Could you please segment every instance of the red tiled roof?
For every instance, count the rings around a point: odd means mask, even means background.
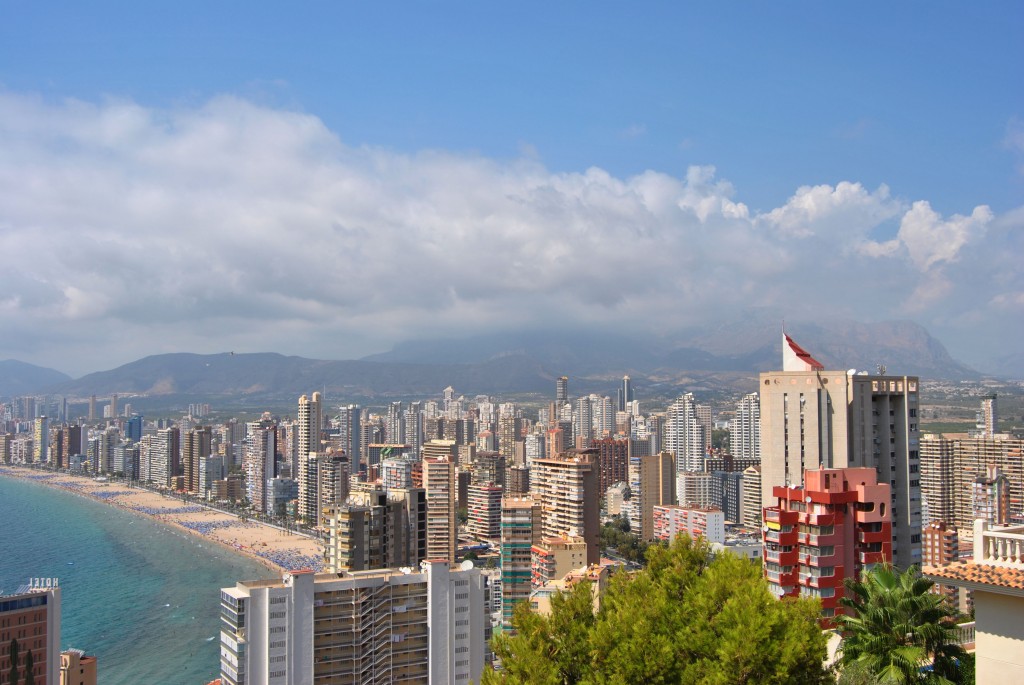
[[[923,574],[937,580],[959,581],[996,586],[1018,590],[1024,590],[1024,568],[1005,567],[988,564],[980,564],[969,562],[955,562],[944,566],[936,567],[927,566],[922,569]]]

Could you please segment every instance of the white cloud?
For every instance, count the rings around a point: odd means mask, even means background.
[[[847,231],[862,233],[886,220],[898,215],[901,210],[901,204],[890,197],[889,188],[883,185],[873,192],[869,192],[859,183],[843,181],[834,187],[829,185],[807,186],[800,187],[784,206],[767,212],[762,218],[763,222],[784,237],[803,238]]]
[[[941,262],[952,262],[956,260],[961,249],[968,243],[981,237],[987,225],[993,218],[991,210],[986,206],[977,206],[969,217],[955,215],[946,220],[933,210],[927,201],[919,201],[914,203],[911,209],[903,216],[898,235],[899,241],[907,248],[910,260],[921,270],[925,270]]]
[[[1005,263],[997,280],[961,285],[981,259],[1002,254],[1014,231],[989,229],[993,216],[986,206],[944,219],[924,201],[908,206],[882,186],[872,192],[855,182],[802,187],[780,208],[753,214],[713,167],[692,167],[681,177],[653,171],[620,179],[597,167],[578,173],[552,173],[531,149],[511,163],[432,149],[411,154],[348,144],[314,116],[264,107],[236,97],[218,97],[198,107],[156,111],[128,101],[55,103],[0,91],[0,228],[5,259],[0,281],[0,358],[10,356],[83,371],[161,351],[270,350],[338,359],[384,349],[398,339],[502,328],[599,324],[641,331],[668,331],[728,316],[750,306],[800,307],[800,313],[887,318],[913,311],[927,324],[938,308],[992,306],[1024,289],[1018,269]],[[878,242],[870,236],[898,220],[899,232]],[[942,301],[923,296],[942,287]]]

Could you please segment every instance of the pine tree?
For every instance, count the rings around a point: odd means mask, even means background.
[[[817,623],[821,605],[811,600],[777,600],[771,596],[758,566],[728,553],[713,556],[707,544],[681,535],[670,547],[654,546],[648,552],[648,567],[635,575],[620,571],[612,577],[595,613],[589,583],[580,583],[566,593],[553,596],[549,617],[533,613],[525,602],[517,606],[512,619],[517,635],[498,635],[493,644],[503,670],[484,672],[483,683],[542,684],[687,683],[823,685],[836,680],[823,666],[826,640]]]

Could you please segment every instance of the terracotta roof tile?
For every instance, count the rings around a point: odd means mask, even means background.
[[[926,575],[937,580],[961,581],[999,586],[1019,590],[1024,590],[1024,567],[1009,567],[986,564],[979,564],[970,561],[966,562],[956,562],[940,567],[928,566],[923,568],[922,572]]]

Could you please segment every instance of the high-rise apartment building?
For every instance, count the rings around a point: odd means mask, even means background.
[[[802,595],[821,599],[823,617],[827,626],[840,608],[838,600],[844,596],[844,578],[855,578],[878,563],[892,562],[891,488],[886,482],[878,482],[876,470],[868,467],[839,469],[816,469],[805,472],[802,487],[776,486],[773,491],[778,504],[764,508],[764,568],[770,591],[777,597]]]
[[[0,596],[0,673],[4,674],[5,681],[11,670],[11,660],[10,647],[13,640],[17,640],[19,657],[18,672],[23,673],[27,654],[31,651],[33,664],[32,675],[36,685],[58,685],[60,675],[61,611],[61,588],[49,579],[34,579],[33,583],[18,588],[14,594]]]
[[[503,491],[501,486],[491,483],[472,483],[468,486],[467,499],[467,511],[468,515],[467,532],[478,539],[491,540],[496,541],[500,539],[501,531],[501,506]]]
[[[666,505],[674,505],[676,501],[675,487],[676,483],[674,457],[669,451],[656,455],[633,456],[629,458],[628,474],[631,498],[625,508],[629,513],[630,529],[646,542],[655,539],[654,520],[655,507]]]
[[[993,394],[982,399],[976,428],[977,437],[982,438],[994,438],[999,432],[999,426],[997,397],[994,392]]]
[[[284,574],[282,580],[241,582],[221,591],[221,679],[224,684],[307,685],[314,683],[407,684],[458,684],[478,682],[483,668],[489,624],[486,617],[484,580],[478,570],[453,570],[447,561],[427,561],[419,573],[411,569],[358,571],[339,575],[298,571]]]
[[[50,445],[49,422],[47,416],[39,416],[34,419],[33,446],[33,457],[32,461],[35,463],[48,463],[50,459]]]
[[[543,537],[581,538],[587,544],[586,564],[598,563],[600,556],[599,538],[600,516],[600,493],[595,450],[573,450],[557,456],[549,457],[535,461],[531,475],[531,489],[533,494],[540,499],[543,509]]]
[[[630,377],[627,375],[623,377],[622,384],[617,394],[617,402],[616,409],[620,412],[627,412],[629,406],[635,401],[634,393]]]
[[[941,521],[949,523],[955,521],[956,499],[955,443],[931,434],[927,434],[922,437],[920,444],[920,467],[922,502],[922,520],[926,524],[932,521]],[[923,517],[926,508],[927,518]]]
[[[502,501],[501,512],[501,532],[500,557],[502,600],[502,623],[505,629],[510,629],[513,610],[516,604],[523,601],[528,601],[532,587],[531,577],[532,559],[531,549],[539,541],[542,524],[542,509],[539,501],[532,497],[507,497]]]
[[[979,477],[983,480],[987,477],[989,468],[996,467],[1005,480],[1004,506],[1009,522],[1024,522],[1024,440],[1016,439],[961,438],[949,439],[928,435],[921,442],[922,495],[927,501],[930,518],[945,520],[959,528],[961,537],[969,540],[972,534],[975,517],[975,496],[989,487],[978,483]]]
[[[180,470],[180,433],[177,427],[169,427],[167,428],[157,429],[151,440],[149,448],[149,475],[152,482],[159,487],[170,487],[172,478],[178,475]]]
[[[556,381],[556,396],[555,401],[558,408],[561,409],[568,401],[568,376],[560,376]]]
[[[244,452],[243,465],[246,475],[246,495],[251,507],[261,512],[267,510],[266,483],[275,477],[275,457],[277,433],[271,416],[265,413],[261,421],[247,422],[244,443]]]
[[[302,395],[298,400],[296,453],[294,457],[292,473],[299,485],[299,517],[311,522],[318,521],[316,488],[315,461],[310,461],[310,452],[320,453],[320,443],[323,426],[321,396],[320,392],[313,392],[311,396]]]
[[[427,558],[431,560],[441,559],[454,563],[455,559],[457,540],[456,504],[457,494],[456,468],[454,463],[446,457],[425,456],[422,461],[423,467],[423,481],[427,502]]]
[[[1002,525],[1010,522],[1010,497],[1009,478],[1003,473],[997,465],[987,465],[984,474],[976,477],[971,488],[971,497],[974,520],[980,519],[992,524]]]
[[[194,493],[202,492],[200,485],[200,473],[202,469],[201,463],[212,455],[212,428],[207,426],[190,429],[182,438],[182,461],[185,490]]]
[[[741,517],[740,524],[745,527],[757,530],[762,526],[761,487],[761,466],[751,466],[743,471],[743,479],[741,487],[742,492]]]
[[[597,462],[599,474],[599,490],[602,494],[614,484],[626,481],[628,477],[629,451],[629,440],[610,437],[605,437],[591,441],[591,448],[597,451]]]
[[[696,403],[692,394],[688,392],[670,404],[665,422],[664,435],[662,442],[662,449],[675,455],[677,472],[691,471],[695,472],[704,471],[704,459],[710,436],[698,416]]]
[[[753,459],[760,460],[760,409],[759,394],[751,393],[744,396],[737,405],[734,419],[729,423],[730,439],[730,452],[733,457],[744,459]]]
[[[776,486],[799,486],[806,471],[824,468],[870,467],[876,469],[878,480],[890,484],[894,564],[901,568],[921,564],[921,504],[918,417],[918,381],[917,377],[872,375],[828,370],[788,337],[783,338],[783,370],[760,374],[762,503],[770,503]]]

